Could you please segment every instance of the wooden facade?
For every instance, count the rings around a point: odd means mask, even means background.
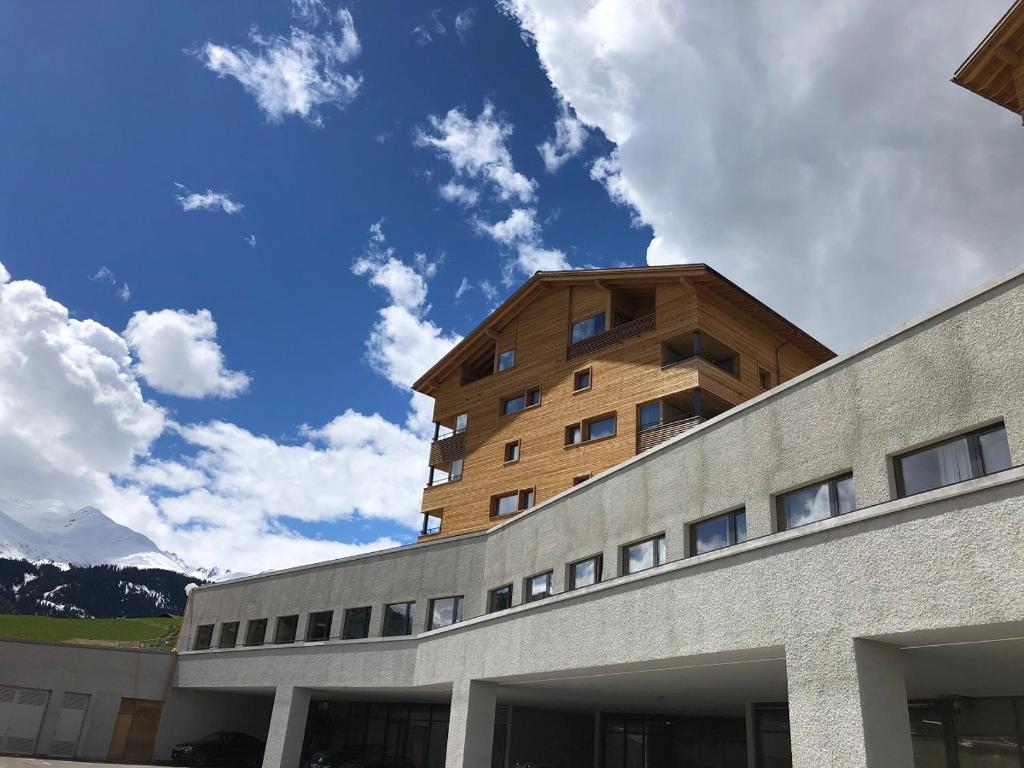
[[[958,68],[953,77],[953,82],[1019,115],[1024,119],[1024,0],[1016,0],[996,25],[963,64]]]
[[[431,452],[432,482],[424,489],[423,510],[439,522],[439,531],[424,525],[424,538],[456,535],[488,528],[506,517],[495,512],[522,509],[544,500],[660,442],[831,358],[832,352],[703,264],[686,266],[538,273],[414,385],[416,390],[434,397],[438,436]],[[605,331],[573,341],[573,323],[603,315]],[[514,366],[498,371],[500,355],[514,349]],[[654,402],[661,405],[644,411],[645,429],[640,428],[640,406]]]

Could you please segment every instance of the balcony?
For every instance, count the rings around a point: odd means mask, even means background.
[[[694,428],[731,408],[731,404],[720,398],[699,388],[693,388],[661,397],[657,400],[639,405],[637,411],[636,453],[642,453],[674,437]]]
[[[461,431],[440,438],[432,442],[429,462],[431,466],[438,467],[449,464],[455,460],[463,458],[465,454],[465,431]]]
[[[429,468],[427,487],[432,487],[461,479],[465,452],[465,436],[468,418],[463,413],[448,424],[435,421],[435,433],[428,462]]]
[[[567,347],[566,360],[572,360],[579,357],[591,355],[596,352],[609,346],[621,343],[654,330],[656,326],[655,313],[652,312],[616,326],[609,330],[581,340],[571,344]]]
[[[637,454],[641,453],[654,447],[705,422],[707,418],[703,416],[690,416],[678,420],[638,429],[637,436]]]

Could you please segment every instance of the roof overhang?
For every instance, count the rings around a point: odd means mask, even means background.
[[[1024,0],[1016,0],[1002,18],[954,74],[952,81],[1015,113],[1024,117]]]
[[[522,285],[491,314],[413,384],[413,390],[432,396],[440,382],[458,368],[465,355],[483,345],[483,340],[496,338],[499,330],[542,292],[553,286],[598,285],[609,288],[626,287],[632,283],[669,283],[687,280],[706,289],[754,317],[765,327],[785,342],[793,345],[820,363],[835,357],[834,352],[707,265],[699,264],[537,272]]]

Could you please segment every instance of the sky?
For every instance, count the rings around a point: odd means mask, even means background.
[[[841,354],[1020,264],[1024,166],[1019,118],[948,82],[953,71],[1005,10],[1005,0],[728,2],[710,4],[681,0],[512,0],[427,4],[391,1],[48,4],[17,0],[0,6],[0,350],[0,497],[95,505],[194,565],[254,572],[415,541],[430,431],[431,401],[411,394],[409,385],[536,269],[707,262]]]

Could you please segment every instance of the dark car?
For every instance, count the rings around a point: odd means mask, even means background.
[[[359,758],[363,756],[362,751],[352,750],[343,750],[339,751],[320,751],[314,752],[309,761],[305,764],[305,768],[340,768],[351,761]]]
[[[173,761],[178,764],[194,766],[201,768],[208,765],[239,764],[252,768],[261,764],[265,746],[264,742],[242,732],[216,732],[196,741],[183,742],[174,746],[171,755]]]

